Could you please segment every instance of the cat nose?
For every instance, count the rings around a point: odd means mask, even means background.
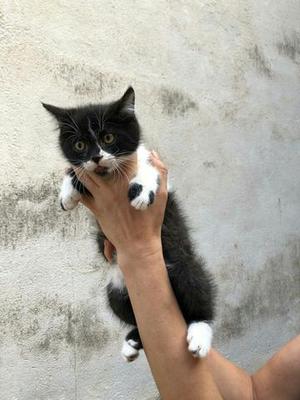
[[[99,163],[99,161],[104,157],[102,155],[98,156],[100,155],[92,157],[92,161],[96,162],[94,163]]]

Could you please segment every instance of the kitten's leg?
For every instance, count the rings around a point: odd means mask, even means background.
[[[192,322],[188,327],[187,341],[188,343],[188,350],[194,355],[192,356],[202,358],[206,357],[211,347],[212,338],[213,332],[212,334],[212,329],[207,322]]]
[[[139,350],[143,348],[139,333],[137,328],[133,328],[127,335],[124,341],[122,348],[121,353],[124,359],[128,362],[134,361],[138,356],[139,354]]]
[[[149,206],[154,202],[155,196],[159,186],[159,174],[155,167],[152,166],[149,160],[150,153],[142,146],[138,150],[138,161],[137,174],[130,182],[128,196],[132,206],[137,209],[140,210],[146,209]]]
[[[166,236],[167,228],[163,235],[162,241],[165,245],[164,251],[177,260],[174,264],[169,258],[166,262],[168,273],[172,287],[183,316],[188,326],[187,339],[189,352],[190,350],[195,357],[205,357],[208,353],[211,347],[213,331],[212,333],[211,323],[214,318],[214,309],[216,290],[210,273],[206,270],[204,260],[200,257],[196,258],[193,253],[192,244],[186,241],[184,252],[179,246],[178,251],[173,243]],[[188,237],[188,233],[184,228],[184,224],[178,224],[180,217],[179,209],[176,209],[176,201],[172,204],[172,193],[169,198],[166,212],[166,216],[171,215],[174,219],[172,224],[167,220],[166,227],[170,229],[174,226],[174,221],[178,222],[177,229],[182,228],[183,236]],[[173,207],[171,212],[168,207]]]
[[[61,188],[59,197],[61,206],[63,210],[68,211],[66,210],[71,210],[76,207],[80,198],[80,193],[75,189],[73,179],[74,181],[74,176],[71,176],[69,172],[68,174],[65,175]]]

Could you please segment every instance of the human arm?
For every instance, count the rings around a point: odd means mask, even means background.
[[[281,349],[261,368],[253,374],[252,379],[256,400],[266,400],[270,399],[275,400],[300,400],[300,335],[293,339]]]
[[[193,358],[187,349],[186,334],[187,328],[170,285],[165,264],[163,259],[160,233],[167,196],[166,184],[167,174],[165,169],[161,167],[161,188],[154,204],[148,209],[144,211],[137,211],[130,206],[127,196],[128,184],[125,180],[115,185],[92,174],[88,174],[80,178],[88,190],[93,194],[93,198],[85,198],[81,201],[94,213],[101,227],[109,241],[114,244],[118,257],[118,262],[123,272],[138,325],[140,334],[151,369],[163,400],[183,399],[188,400],[200,399],[209,400],[217,400],[222,398],[219,393],[207,366],[207,361]]]
[[[121,263],[130,297],[147,358],[161,395],[164,400],[183,399],[189,400],[200,399],[222,399],[209,371],[207,360],[194,359],[187,350],[186,334],[187,328],[171,288],[159,244],[157,248],[153,247],[153,253],[134,260],[130,258],[121,259]]]

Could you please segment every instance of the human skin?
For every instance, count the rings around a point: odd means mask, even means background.
[[[271,400],[295,400],[300,398],[300,337],[296,338],[255,374],[251,376],[233,364],[213,349],[205,359],[195,359],[187,349],[186,335],[187,327],[179,308],[171,287],[162,253],[161,236],[161,229],[167,198],[167,170],[155,153],[152,153],[152,162],[160,172],[161,180],[160,188],[154,203],[147,210],[141,211],[136,210],[130,205],[127,197],[128,187],[128,178],[122,178],[117,182],[101,178],[92,172],[80,173],[80,180],[94,197],[82,197],[81,202],[93,212],[102,230],[108,239],[105,244],[105,256],[111,260],[113,249],[117,252],[118,263],[123,273],[147,358],[160,393],[164,400],[197,400],[201,399],[250,400],[254,399]],[[133,158],[128,173],[134,169],[135,162]]]

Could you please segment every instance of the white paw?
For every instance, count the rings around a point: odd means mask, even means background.
[[[64,199],[62,198],[60,198],[60,202],[61,206],[64,211],[68,211],[73,209],[77,206],[78,202],[78,200],[73,198],[73,197],[68,197]]]
[[[131,182],[131,183],[129,187],[128,195],[131,205],[138,210],[144,210],[148,207],[154,202],[156,189],[152,190],[137,182]]]
[[[133,340],[131,339],[127,341],[125,340],[123,343],[122,349],[121,351],[122,357],[123,357],[125,361],[130,362],[134,361],[139,355],[139,350],[138,350],[134,347],[137,343]]]
[[[65,211],[70,210],[77,206],[78,202],[80,198],[80,194],[73,186],[72,182],[72,178],[70,175],[66,175],[63,180],[63,181],[59,197],[61,206]]]
[[[188,328],[187,340],[188,344],[188,350],[192,353],[194,357],[202,358],[206,357],[211,347],[212,337],[212,328],[205,322],[196,322],[190,324]]]

